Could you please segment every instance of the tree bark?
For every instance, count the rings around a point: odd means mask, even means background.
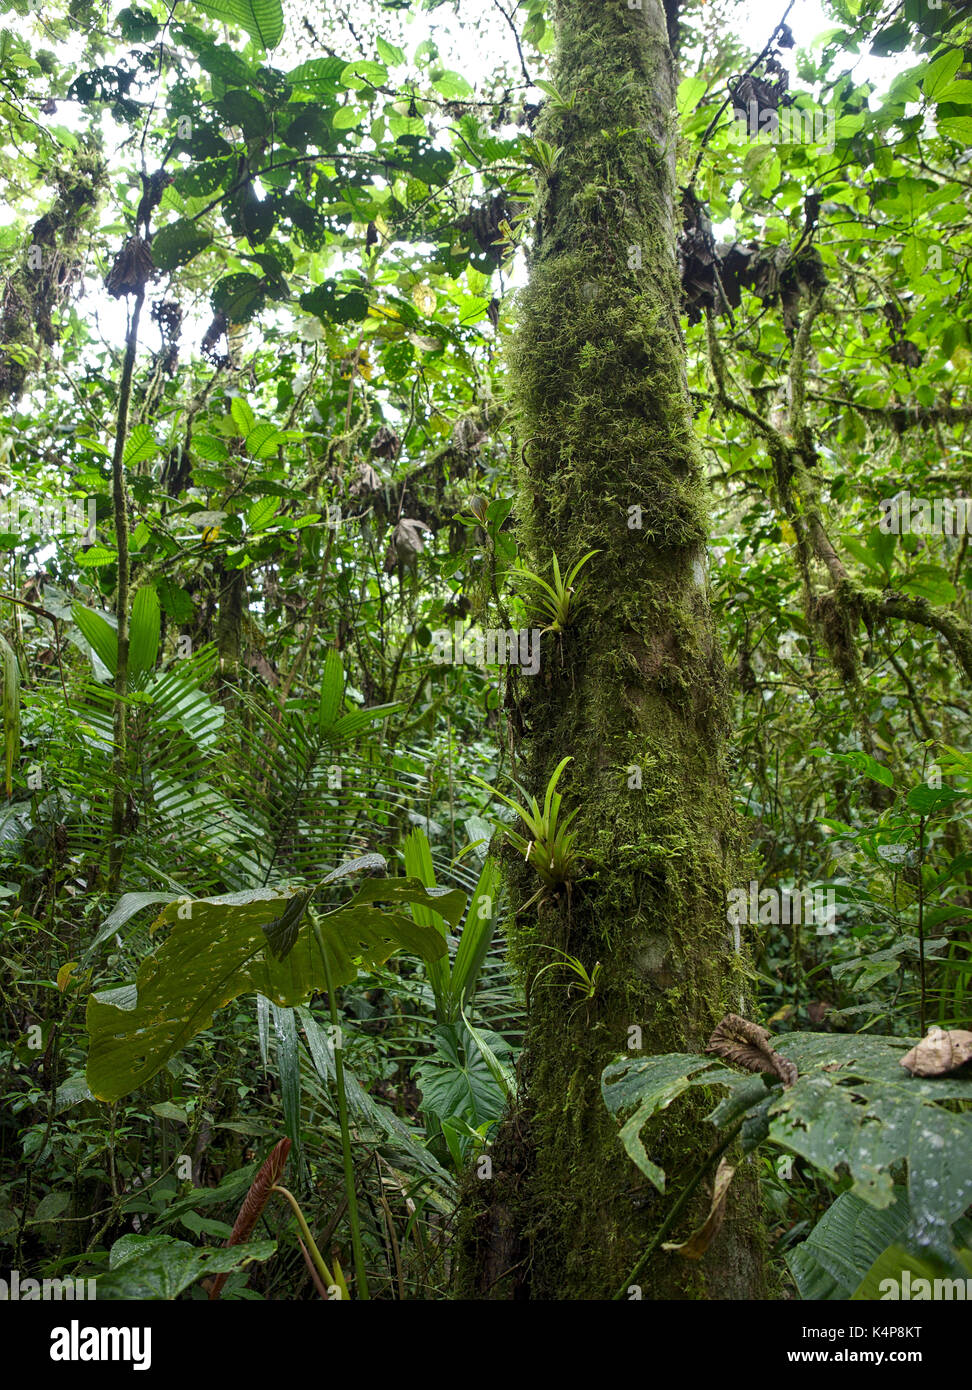
[[[124,460],[140,316],[144,301],[144,288],[136,294],[129,325],[119,390],[112,469],[113,507],[117,554],[116,610],[118,654],[114,683],[112,782],[112,816],[109,846],[109,890],[116,893],[119,889],[124,858],[127,823],[128,782],[127,695],[130,637],[129,628],[130,559],[128,505]]]
[[[592,549],[580,606],[563,634],[545,633],[538,675],[516,675],[511,694],[519,777],[539,799],[560,758],[573,756],[560,784],[565,810],[581,807],[574,825],[584,865],[571,887],[515,914],[509,933],[512,968],[528,989],[529,1009],[518,1096],[492,1148],[492,1178],[467,1180],[457,1244],[457,1288],[461,1297],[559,1300],[612,1298],[688,1179],[717,1141],[703,1117],[713,1104],[675,1105],[658,1118],[649,1152],[670,1177],[664,1198],[647,1184],[625,1153],[600,1095],[601,1070],[640,1037],[643,1052],[700,1051],[723,1013],[740,1009],[745,983],[726,914],[726,892],[736,879],[737,836],[726,772],[727,699],[725,668],[710,609],[706,568],[707,512],[699,455],[688,406],[676,263],[675,73],[662,0],[558,0],[555,86],[563,101],[549,101],[536,134],[561,150],[540,196],[535,245],[511,360],[512,395],[523,448],[517,500],[520,552],[529,568],[548,576],[554,552],[564,569]],[[752,1171],[743,1163],[724,1228],[700,1263],[659,1252],[639,1280],[644,1298],[765,1297],[761,1228]],[[551,946],[602,967],[593,999],[579,1000],[566,970],[552,969],[530,990],[536,971],[557,958]],[[507,873],[514,905],[527,903],[540,884],[530,865],[516,860]],[[704,1183],[671,1238],[682,1239],[706,1213]]]

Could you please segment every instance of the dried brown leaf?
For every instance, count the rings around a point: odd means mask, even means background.
[[[700,1260],[723,1224],[728,1190],[736,1170],[726,1158],[722,1158],[717,1168],[710,1210],[704,1223],[683,1242],[664,1243],[662,1249],[674,1252],[687,1259]]]
[[[371,439],[369,447],[374,456],[384,459],[393,459],[397,457],[401,444],[399,436],[384,423],[377,430]]]
[[[357,476],[350,490],[350,496],[358,497],[379,491],[382,486],[381,479],[375,470],[370,464],[362,463]]]
[[[913,1075],[921,1077],[933,1077],[947,1075],[957,1071],[972,1059],[972,1032],[964,1030],[944,1030],[936,1026],[929,1029],[928,1034],[900,1060],[900,1065]]]
[[[147,282],[156,273],[148,243],[136,234],[126,241],[117,255],[105,282],[108,291],[115,299],[127,295],[144,293]]]
[[[769,1033],[758,1025],[735,1014],[727,1014],[718,1025],[709,1040],[706,1050],[753,1072],[766,1072],[777,1076],[787,1088],[796,1081],[798,1073],[795,1064],[774,1051],[769,1044]]]

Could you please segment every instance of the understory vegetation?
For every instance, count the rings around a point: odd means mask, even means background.
[[[972,1280],[972,398],[971,394],[972,10],[845,0],[754,15],[733,0],[352,3],[311,9],[285,0],[0,0],[0,568],[3,787],[0,802],[0,1263],[26,1278],[95,1279],[102,1299],[880,1298],[885,1280]]]

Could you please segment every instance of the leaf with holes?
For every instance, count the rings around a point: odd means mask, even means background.
[[[212,242],[212,237],[197,224],[184,219],[180,219],[161,228],[154,236],[152,246],[153,259],[157,269],[163,272],[169,272],[189,262]]]
[[[175,901],[164,907],[153,930],[172,924],[164,945],[142,962],[135,985],[91,995],[86,1013],[90,1042],[87,1072],[88,1085],[97,1098],[112,1102],[143,1084],[210,1023],[216,1011],[243,994],[259,993],[280,1007],[304,1003],[325,987],[325,972],[314,935],[305,929],[282,960],[274,959],[266,929],[305,888],[259,889],[215,898]],[[320,926],[334,986],[354,981],[359,969],[378,966],[399,950],[411,951],[427,961],[435,961],[448,948],[439,930],[418,926],[402,909],[414,903],[430,906],[453,927],[459,922],[466,902],[462,891],[430,892],[414,879],[371,879],[364,880],[348,902],[320,915]],[[335,873],[353,872],[354,861]]]

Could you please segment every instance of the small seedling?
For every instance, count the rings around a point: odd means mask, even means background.
[[[596,993],[598,978],[602,968],[601,961],[596,962],[590,974],[579,958],[550,945],[545,948],[556,952],[562,959],[551,962],[540,968],[531,983],[535,986],[540,977],[549,971],[557,968],[569,971],[575,978],[564,983],[569,996],[578,987],[582,989],[581,1002],[592,999]]]

